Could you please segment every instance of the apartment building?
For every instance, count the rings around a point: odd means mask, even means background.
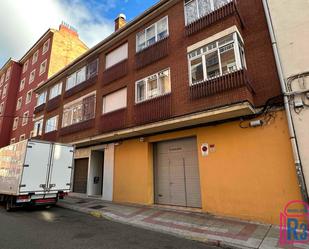
[[[219,215],[279,224],[279,214],[288,201],[301,198],[290,145],[286,118],[282,105],[281,91],[262,1],[240,1],[216,0],[207,1],[187,0],[163,0],[126,25],[124,15],[120,15],[116,20],[114,33],[39,86],[36,91],[39,96],[46,96],[46,101],[39,101],[36,108],[35,132],[37,138],[75,144],[76,148],[73,187],[73,192],[94,196],[111,201],[144,204],[188,207]]]
[[[19,84],[19,77],[21,70],[20,64],[10,58],[1,69],[0,72],[0,148],[8,144],[10,140],[10,131],[13,124],[14,117],[14,113],[16,101],[16,96],[17,88]]]
[[[0,126],[1,147],[16,142],[29,138],[33,136],[33,125],[34,109],[37,103],[37,97],[33,90],[44,83],[48,78],[85,52],[88,48],[79,38],[77,31],[63,22],[59,27],[60,30],[50,29],[43,34],[40,38],[21,59],[17,62],[11,60],[5,65],[1,71],[3,73],[0,77],[3,86],[1,99],[4,111],[2,119],[2,126]]]
[[[304,0],[296,1],[283,1],[275,0],[273,1],[264,1],[265,6],[269,12],[270,25],[274,36],[274,47],[275,51],[278,55],[278,65],[284,87],[283,90],[288,97],[287,99],[290,104],[289,110],[291,117],[291,125],[295,132],[292,137],[296,137],[296,147],[295,151],[296,155],[296,167],[300,178],[304,177],[305,181],[304,192],[306,188],[309,195],[309,155],[308,151],[309,143],[309,132],[308,128],[309,120],[309,65],[308,61],[309,53],[308,43],[309,39],[309,31],[307,27],[309,20],[308,11],[303,10],[309,10],[309,2]],[[288,15],[284,12],[288,9],[291,10]]]

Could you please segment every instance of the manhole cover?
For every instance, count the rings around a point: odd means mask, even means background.
[[[102,205],[101,205],[98,205],[90,207],[91,209],[95,209],[95,210],[107,207]]]

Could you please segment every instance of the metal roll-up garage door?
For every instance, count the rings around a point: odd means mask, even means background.
[[[196,138],[186,138],[184,139],[180,139],[156,143],[154,147],[155,182],[155,202],[158,204],[171,205],[189,207],[201,207],[200,180],[198,163]]]
[[[73,192],[78,193],[87,193],[87,188],[88,170],[88,165],[89,159],[77,159],[75,160],[74,173],[73,188]]]

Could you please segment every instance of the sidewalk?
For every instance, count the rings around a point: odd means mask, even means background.
[[[177,211],[154,207],[131,205],[118,204],[107,202],[101,200],[89,198],[68,197],[64,200],[59,202],[58,206],[93,215],[97,217],[101,217],[115,221],[143,228],[174,235],[189,239],[201,241],[212,245],[216,245],[225,248],[258,248],[262,249],[279,248],[279,227],[263,224],[240,221],[233,219],[222,218],[200,213],[193,213],[182,211]],[[309,245],[299,244],[292,246],[281,247],[287,249],[309,248]]]

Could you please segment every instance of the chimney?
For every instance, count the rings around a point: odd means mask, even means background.
[[[121,28],[126,25],[126,16],[123,14],[119,14],[119,15],[115,20],[115,31],[119,30]]]
[[[59,27],[59,31],[61,32],[65,32],[77,37],[79,37],[77,30],[72,26],[67,23],[63,22],[62,22]]]

